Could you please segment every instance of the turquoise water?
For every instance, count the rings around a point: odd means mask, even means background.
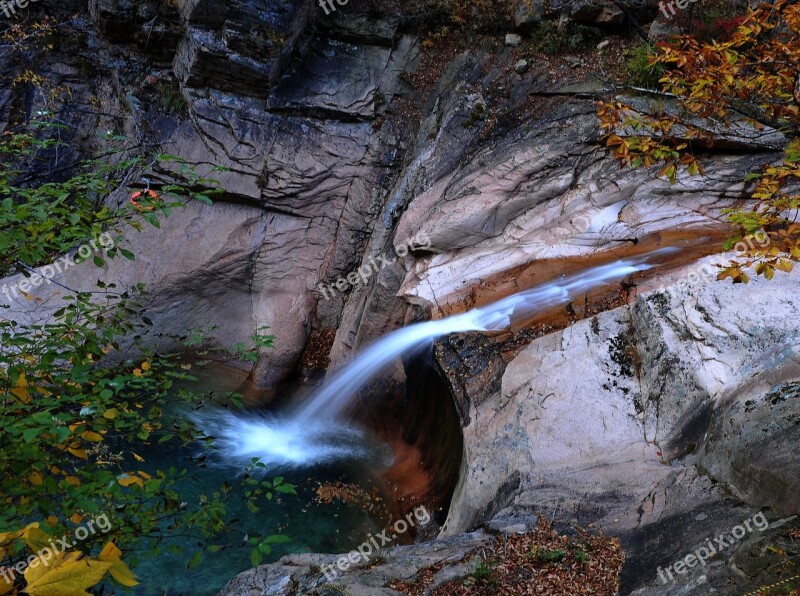
[[[246,537],[286,534],[291,540],[289,544],[274,545],[272,555],[264,555],[262,564],[275,561],[288,553],[309,552],[333,553],[350,551],[363,542],[369,534],[380,530],[384,525],[384,520],[355,506],[340,503],[320,504],[315,501],[315,490],[320,482],[338,481],[357,483],[368,490],[374,486],[372,472],[364,465],[354,462],[333,464],[301,469],[269,469],[265,479],[283,476],[285,482],[295,485],[298,495],[276,494],[272,502],[260,501],[260,511],[253,513],[248,509],[242,482],[232,470],[209,466],[199,447],[176,448],[173,441],[162,445],[139,446],[134,450],[145,459],[145,463],[137,463],[135,468],[151,473],[158,469],[178,468],[188,470],[188,475],[177,484],[176,489],[189,508],[197,505],[201,494],[211,495],[226,482],[232,487],[226,501],[228,523],[222,534],[206,542],[194,537],[173,537],[165,527],[161,552],[154,557],[145,552],[126,552],[124,556],[134,569],[140,585],[127,592],[143,596],[166,595],[214,595],[237,574],[253,567],[251,553],[254,547],[246,542]],[[200,564],[190,570],[186,567],[192,556],[211,544],[221,546],[218,552],[205,552]],[[117,585],[115,593],[122,593]]]
[[[318,504],[313,500],[317,481],[334,480],[364,480],[363,470],[328,467],[298,472],[281,472],[287,482],[296,484],[298,495],[281,495],[254,515],[247,508],[239,483],[220,470],[199,467],[188,460],[188,454],[176,456],[173,450],[163,454],[164,463],[190,469],[190,477],[179,483],[178,490],[185,502],[196,503],[201,493],[211,494],[226,480],[234,487],[227,499],[228,516],[233,522],[212,544],[225,546],[220,552],[205,554],[203,560],[196,568],[188,571],[187,564],[192,554],[207,544],[181,538],[165,540],[164,544],[180,547],[181,553],[164,552],[156,558],[144,559],[134,569],[141,584],[133,593],[144,595],[215,594],[235,575],[252,567],[250,556],[253,546],[245,543],[245,534],[250,536],[283,533],[292,539],[291,543],[275,546],[272,555],[264,557],[264,563],[275,561],[285,554],[297,552],[343,552],[351,550],[364,541],[367,535],[382,526],[381,521],[355,507],[338,504]],[[141,453],[150,462],[157,462],[152,453]]]

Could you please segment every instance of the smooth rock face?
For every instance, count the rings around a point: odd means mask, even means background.
[[[445,123],[433,140],[424,126],[418,135],[419,151],[425,158],[425,169],[415,174],[414,193],[397,226],[396,237],[407,237],[423,229],[431,238],[433,255],[417,261],[414,270],[400,291],[410,301],[432,305],[439,311],[470,296],[485,280],[500,277],[534,262],[592,256],[603,250],[614,250],[627,243],[674,230],[695,230],[701,235],[718,227],[718,211],[734,204],[730,196],[742,187],[742,178],[757,162],[750,156],[723,156],[709,165],[715,173],[705,177],[680,177],[681,192],[643,170],[623,170],[590,143],[597,136],[595,112],[570,102],[555,111],[552,123],[510,132],[501,146],[493,145],[465,155],[466,141],[461,119],[471,112],[469,97],[461,97],[440,119]]]
[[[260,250],[259,238],[265,234],[269,220],[260,209],[242,206],[235,208],[225,205],[207,206],[193,202],[163,221],[161,231],[156,234],[152,228],[146,228],[140,233],[130,230],[127,248],[136,254],[136,261],[121,259],[107,260],[104,267],[98,268],[91,261],[72,267],[54,277],[54,281],[70,288],[92,290],[97,279],[116,284],[119,292],[129,290],[136,279],[148,278],[148,316],[162,335],[184,336],[187,329],[208,327],[216,322],[221,324],[213,336],[221,345],[230,346],[253,333],[251,310],[252,266]],[[0,294],[0,304],[11,304],[14,308],[9,314],[17,320],[34,324],[46,318],[61,307],[68,290],[54,283],[41,285],[28,292],[34,299]],[[0,286],[16,287],[24,278],[21,274],[0,281]],[[170,339],[153,339],[166,347],[174,344]],[[204,225],[203,221],[215,221],[214,228]],[[288,326],[283,332],[301,331]]]
[[[500,509],[524,505],[555,512],[561,520],[576,520],[624,537],[628,560],[629,587],[643,581],[641,567],[648,557],[647,536],[657,537],[659,558],[704,535],[683,520],[712,508],[715,527],[737,524],[736,503],[719,491],[722,486],[747,503],[753,512],[765,506],[784,516],[800,514],[798,460],[794,452],[800,438],[796,400],[800,375],[800,330],[795,323],[800,307],[800,275],[794,274],[742,286],[697,280],[703,263],[685,269],[685,282],[638,296],[634,304],[607,312],[535,341],[510,362],[503,373],[501,389],[496,395],[477,394],[464,430],[466,471],[458,488],[443,532],[449,536],[491,519]],[[715,485],[698,474],[706,474],[721,485]],[[706,524],[707,535],[715,532]]]
[[[379,94],[386,100],[385,96],[381,90],[382,79],[387,78],[390,62],[399,52],[408,53],[414,48],[410,38],[404,38],[403,46],[394,52],[392,48],[378,45],[362,46],[333,39],[319,41],[313,51],[293,77],[284,79],[286,84],[279,85],[269,102],[269,108],[273,111],[283,111],[321,115],[348,120],[373,118],[376,114],[376,100]],[[394,81],[383,81],[384,88],[391,88]]]

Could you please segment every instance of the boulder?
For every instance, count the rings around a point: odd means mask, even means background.
[[[604,26],[619,25],[626,21],[626,10],[640,22],[645,22],[651,18],[655,11],[653,4],[644,0],[517,0],[514,12],[514,24],[521,31],[528,32],[534,29],[542,20],[562,17],[581,24]]]

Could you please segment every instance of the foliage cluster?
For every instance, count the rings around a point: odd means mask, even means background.
[[[657,63],[651,63],[649,58],[654,48],[649,43],[643,42],[624,51],[624,56],[626,60],[624,67],[628,82],[634,86],[650,89],[658,89],[660,80],[664,73],[663,66]]]
[[[598,113],[607,144],[622,164],[635,167],[661,164],[660,174],[675,184],[683,171],[690,176],[704,173],[696,154],[715,145],[713,128],[750,125],[756,134],[769,128],[782,133],[788,141],[782,159],[748,175],[745,181],[750,184],[746,206],[727,213],[735,232],[727,244],[731,248],[743,239],[748,248],[740,253],[740,258],[719,272],[720,279],[731,278],[736,284],[749,281],[747,270],[753,268],[756,274],[771,278],[776,270],[789,271],[800,258],[800,224],[796,221],[800,204],[800,60],[800,4],[783,0],[752,10],[728,40],[707,42],[685,35],[673,43],[660,45],[650,60],[652,65],[663,67],[664,74],[660,81],[665,97],[674,100],[675,108],[656,115],[640,112],[621,102],[599,102]],[[767,246],[755,246],[750,240],[758,233],[766,234],[770,241]]]
[[[143,313],[144,288],[123,290],[98,280],[96,291],[75,291],[61,284],[62,305],[45,323],[27,324],[0,316],[0,568],[10,569],[59,536],[72,536],[81,522],[105,515],[113,528],[108,534],[91,536],[57,557],[49,567],[31,566],[10,585],[0,578],[0,594],[81,594],[108,576],[128,587],[136,581],[121,559],[122,552],[135,546],[157,556],[167,537],[193,536],[207,541],[227,528],[225,502],[230,486],[186,503],[175,486],[188,472],[174,469],[144,472],[137,446],[171,443],[185,445],[202,438],[186,416],[204,402],[184,387],[196,369],[213,357],[254,359],[253,350],[271,347],[273,338],[258,330],[249,346],[234,346],[234,355],[207,346],[202,333],[192,332],[180,339],[192,358],[160,353],[141,343],[142,330],[153,324]],[[187,185],[170,184],[160,187],[161,199],[147,212],[128,206],[112,210],[103,198],[124,186],[130,171],[153,163],[150,159],[128,156],[113,163],[97,159],[83,164],[63,181],[40,180],[35,165],[57,142],[47,134],[55,124],[42,129],[2,134],[0,138],[0,278],[16,272],[27,275],[32,268],[51,262],[80,244],[107,232],[117,239],[104,258],[136,258],[124,245],[124,232],[148,224],[158,227],[162,219],[192,199],[210,204],[215,182],[197,175],[186,163],[178,166]],[[257,480],[249,474],[243,479],[249,506],[256,508],[272,499],[273,492],[294,493],[294,488],[280,480]],[[250,537],[259,556],[288,538],[279,535]],[[228,395],[226,406],[241,407],[241,396]],[[170,156],[159,155],[155,161],[175,161]],[[190,562],[198,565],[201,551]],[[102,267],[104,259],[98,256],[95,264]]]
[[[578,24],[561,24],[547,20],[538,24],[531,34],[532,43],[536,50],[546,54],[555,55],[570,51],[585,49],[598,43],[603,37],[602,31],[596,28]]]

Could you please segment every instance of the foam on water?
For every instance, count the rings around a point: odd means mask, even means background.
[[[385,455],[375,448],[362,431],[347,424],[330,420],[306,422],[291,418],[283,418],[267,415],[248,413],[238,413],[217,409],[207,409],[192,414],[191,418],[205,434],[216,438],[211,463],[243,471],[256,457],[269,467],[295,467],[319,465],[342,459],[359,459],[381,457]]]

